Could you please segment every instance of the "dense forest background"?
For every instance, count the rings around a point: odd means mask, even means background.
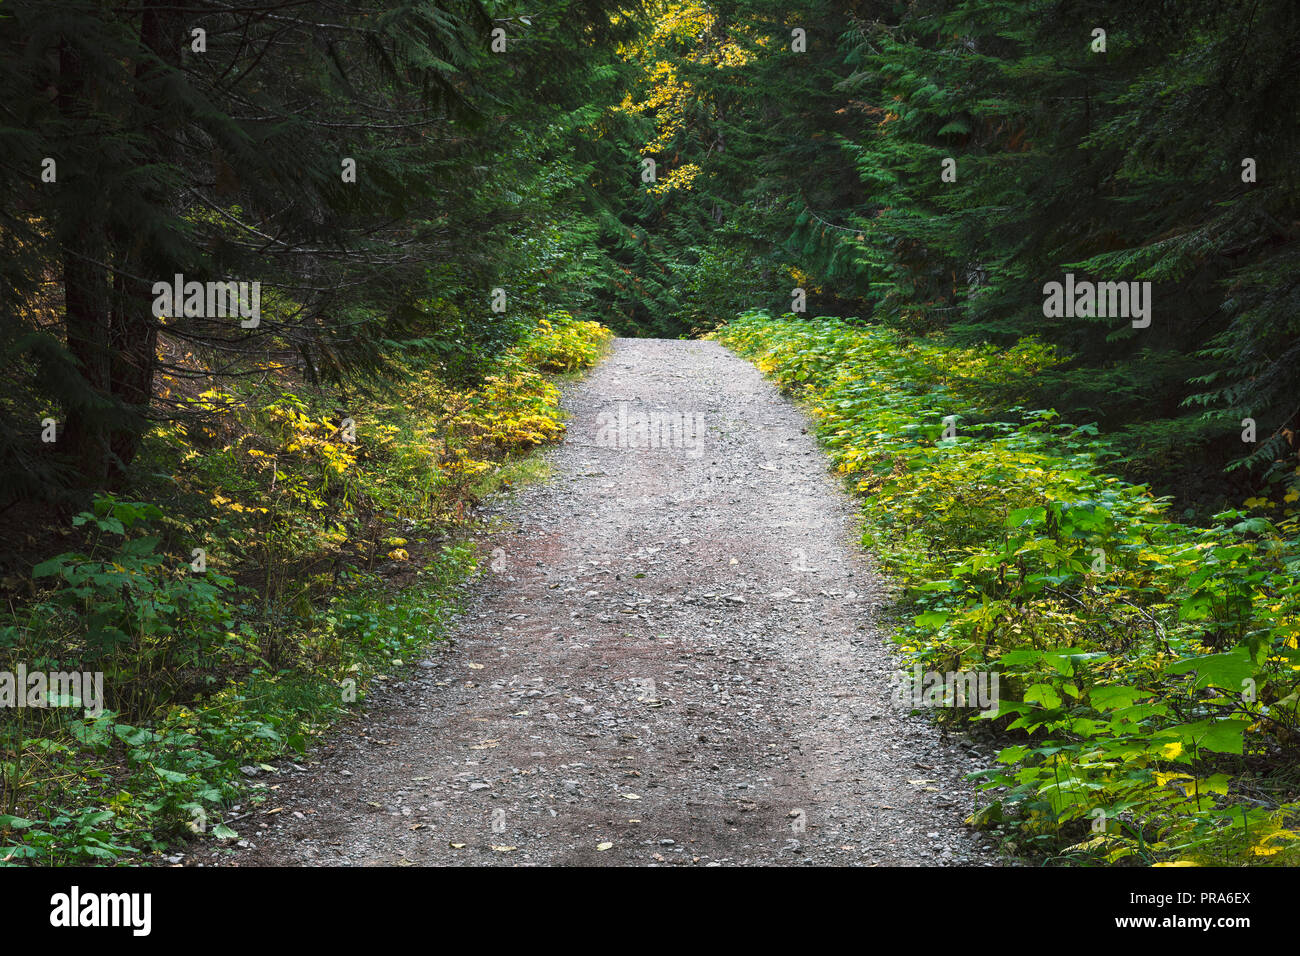
[[[8,605],[0,651],[27,660],[101,667],[113,678],[112,725],[68,727],[64,745],[31,744],[49,729],[18,731],[0,777],[0,817],[25,805],[88,806],[89,777],[52,769],[121,741],[127,766],[151,771],[137,793],[135,829],[71,811],[19,841],[31,855],[109,856],[230,797],[220,780],[267,749],[301,746],[343,681],[402,658],[413,620],[430,626],[468,560],[448,531],[521,464],[516,455],[563,432],[552,376],[593,363],[609,335],[677,337],[708,333],[745,311],[829,317],[959,349],[986,343],[1023,368],[1007,398],[1096,429],[1090,452],[1199,521],[1227,507],[1283,508],[1300,497],[1300,190],[1297,175],[1300,9],[1290,0],[912,0],[755,0],[608,4],[578,0],[499,1],[15,2],[0,7],[0,580]],[[1123,317],[1044,317],[1044,284],[1074,279],[1151,283],[1149,326]],[[260,313],[252,324],[196,308],[158,314],[154,285],[184,281],[260,283]],[[192,708],[215,692],[224,717],[195,730]]]
[[[1291,3],[995,2],[672,3],[610,11],[595,4],[273,4],[257,6],[16,2],[4,10],[3,331],[5,504],[126,482],[149,424],[179,414],[173,380],[247,375],[251,364],[275,362],[336,386],[382,381],[397,354],[436,356],[450,378],[471,377],[540,315],[558,307],[632,335],[682,335],[711,328],[747,307],[789,310],[794,286],[808,290],[807,310],[1003,344],[1036,335],[1069,360],[1040,378],[1041,394],[1072,421],[1097,420],[1130,471],[1200,507],[1283,476],[1294,457],[1297,408],[1296,11]],[[247,276],[267,287],[266,319],[252,332],[198,318],[155,319],[149,285],[178,273],[199,280]],[[1080,278],[1153,281],[1151,327],[1104,319],[1042,317],[1042,286],[1070,271]],[[45,417],[59,421],[59,441],[39,441]],[[508,311],[489,310],[490,289],[507,290]],[[1245,417],[1256,420],[1258,441],[1242,443]],[[356,182],[342,181],[342,158],[356,160]]]

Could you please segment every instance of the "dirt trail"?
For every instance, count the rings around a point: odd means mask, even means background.
[[[240,865],[395,864],[994,864],[997,858],[960,822],[973,804],[962,775],[988,760],[956,734],[949,738],[894,705],[887,640],[873,620],[881,589],[856,547],[852,503],[835,483],[801,413],[750,365],[713,342],[619,339],[610,357],[566,392],[569,437],[549,453],[555,476],[492,508],[508,530],[492,535],[495,570],[476,583],[450,648],[434,650],[411,681],[387,686],[303,768],[263,777],[278,788],[265,810],[238,824],[248,845],[224,861]],[[653,447],[636,425],[649,418],[671,447]]]

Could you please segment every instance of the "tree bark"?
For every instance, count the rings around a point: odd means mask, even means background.
[[[90,388],[103,402],[69,407],[63,441],[88,487],[111,487],[120,483],[129,464],[139,451],[154,391],[159,325],[151,310],[151,281],[172,278],[175,254],[156,238],[135,235],[135,225],[112,215],[111,200],[95,188],[94,179],[111,169],[69,169],[69,200],[61,208],[67,344]],[[144,130],[150,139],[152,159],[164,167],[179,161],[177,137],[184,118],[159,93],[164,75],[179,66],[184,33],[183,15],[161,0],[148,0],[141,19],[140,42],[154,56],[142,58],[134,71],[134,100],[120,104],[119,112],[139,114],[122,120]],[[87,75],[86,65],[75,45],[65,40],[60,49],[59,108],[71,120],[85,119],[89,99],[101,94],[92,84],[111,80]],[[168,194],[165,185],[157,184],[142,197],[146,204],[165,209],[176,205],[179,198]]]
[[[105,205],[93,185],[82,185],[95,174],[74,168],[66,169],[64,186],[71,196],[86,200],[63,203],[59,224],[63,251],[63,273],[67,346],[90,390],[107,403],[112,390],[109,324],[109,279],[105,263],[107,250]],[[67,452],[74,460],[88,484],[104,484],[110,471],[110,455],[104,410],[91,404],[75,404],[67,409],[67,418],[62,439]],[[60,49],[58,105],[64,116],[76,121],[81,113],[87,82],[84,61],[79,51],[65,40]]]

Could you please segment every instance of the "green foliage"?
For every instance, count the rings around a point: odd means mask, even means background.
[[[1198,2],[1137,10],[1101,0],[955,0],[897,7],[845,34],[839,49],[856,69],[841,87],[867,105],[871,122],[841,143],[856,165],[864,187],[847,229],[831,236],[871,288],[866,313],[916,331],[944,329],[963,340],[1010,343],[1029,333],[1057,345],[1064,362],[1040,378],[1034,400],[1121,434],[1126,472],[1176,492],[1208,516],[1248,487],[1277,487],[1296,464],[1296,259],[1293,223],[1300,201],[1294,179],[1281,174],[1297,147],[1296,103],[1276,93],[1295,84],[1300,17],[1291,2]],[[1070,272],[1081,279],[1153,282],[1151,327],[1136,331],[1122,318],[1043,319],[1042,286]],[[1254,476],[1213,481],[1215,471],[1231,461],[1254,468]],[[1259,446],[1241,444],[1242,417],[1259,421]],[[1104,54],[1089,49],[1094,26],[1109,31]],[[939,176],[945,158],[955,161],[955,181]],[[1246,182],[1243,165],[1248,157],[1262,173]]]
[[[527,365],[544,372],[575,372],[594,364],[613,335],[595,322],[577,322],[566,312],[556,312],[541,321],[536,329],[523,339],[518,346],[519,358]]]
[[[210,666],[210,657],[236,654],[243,648],[224,595],[234,581],[219,574],[193,575],[188,563],[158,552],[161,535],[148,533],[148,523],[163,517],[156,506],[103,497],[95,499],[94,510],[74,517],[72,526],[91,528],[89,552],[67,552],[36,565],[32,573],[34,580],[54,579],[58,585],[48,598],[27,610],[28,624],[36,624],[45,637],[38,641],[43,655],[75,659],[79,667],[103,672],[116,697],[109,705],[130,712],[152,709],[166,691],[154,677],[160,672],[169,674],[202,665]],[[137,675],[149,678],[148,701],[138,700]]]
[[[589,186],[611,145],[593,134],[604,103],[617,100],[622,76],[603,62],[614,45],[638,27],[588,0],[551,0],[525,8],[468,1],[366,0],[345,4],[273,0],[270,7],[200,2],[192,15],[150,0],[141,7],[20,0],[5,5],[0,94],[14,109],[0,131],[7,162],[0,174],[6,216],[1,225],[0,311],[19,320],[0,331],[0,352],[9,374],[0,389],[1,504],[71,498],[84,505],[97,489],[127,487],[137,476],[131,469],[153,423],[189,411],[176,392],[198,377],[225,390],[244,378],[287,367],[299,380],[361,390],[393,384],[409,362],[436,362],[446,382],[470,386],[541,317],[560,308],[596,314],[600,277],[614,268],[599,247],[599,219],[608,212]],[[255,329],[230,316],[153,314],[154,281],[188,280],[261,282],[263,312]],[[494,22],[508,25],[512,55],[494,55],[486,41]],[[40,424],[48,415],[58,423],[58,442],[41,442]],[[510,295],[506,315],[489,310],[491,288]],[[191,50],[195,16],[202,21],[207,48]],[[55,181],[42,181],[45,159],[55,160]]]

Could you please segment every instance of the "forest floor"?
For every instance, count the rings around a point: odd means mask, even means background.
[[[355,719],[345,723],[302,763],[256,773],[268,800],[243,807],[239,845],[206,851],[186,862],[233,865],[528,865],[997,864],[990,842],[961,824],[976,803],[965,774],[992,761],[988,750],[894,703],[895,662],[881,621],[886,591],[858,546],[853,502],[829,472],[803,413],[748,363],[713,342],[618,338],[604,363],[565,390],[568,437],[546,453],[553,476],[490,505],[483,542],[493,569],[474,583],[450,641],[435,645],[410,679],[381,684]],[[670,447],[649,447],[635,426],[657,412]]]

